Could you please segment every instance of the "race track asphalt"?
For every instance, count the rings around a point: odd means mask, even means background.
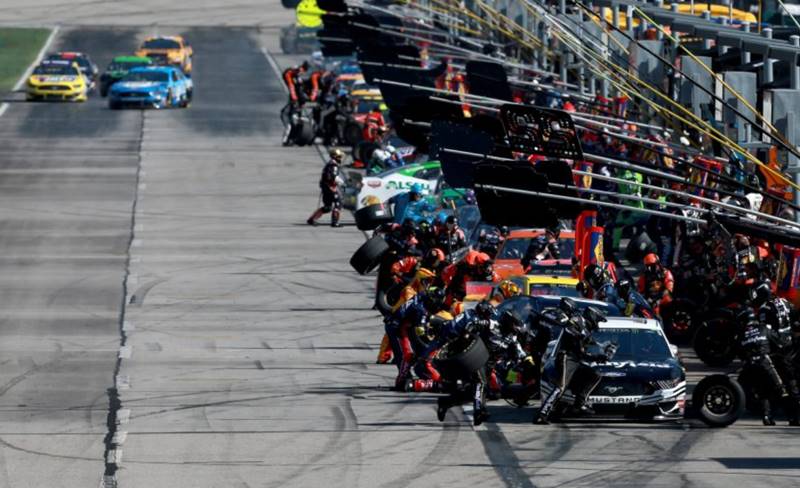
[[[492,422],[473,430],[461,409],[454,409],[443,425],[436,421],[433,396],[391,393],[393,367],[374,365],[382,324],[369,306],[372,279],[354,274],[346,260],[364,238],[351,224],[341,229],[303,224],[317,202],[321,155],[316,148],[282,148],[277,114],[286,96],[264,51],[277,52],[277,33],[271,29],[200,27],[160,29],[187,34],[196,49],[195,102],[188,110],[110,112],[97,96],[84,105],[14,103],[0,120],[0,298],[0,487],[97,487],[105,471],[104,456],[111,454],[119,487],[460,486],[554,487],[559,486],[670,487],[797,486],[800,476],[798,429],[765,428],[751,418],[724,430],[705,429],[693,422],[665,425],[588,422],[536,427],[529,424],[533,411],[492,404]],[[55,45],[84,48],[102,65],[155,29],[149,28],[63,28]],[[114,444],[106,445],[107,419],[113,419]],[[294,57],[274,56],[280,66],[297,61]],[[109,391],[119,401],[109,409]]]

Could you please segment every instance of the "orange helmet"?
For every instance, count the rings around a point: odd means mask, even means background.
[[[659,258],[658,257],[655,253],[650,253],[644,256],[643,263],[646,266],[659,264],[660,262]]]

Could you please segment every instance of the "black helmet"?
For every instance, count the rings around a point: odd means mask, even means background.
[[[445,296],[444,290],[437,288],[430,288],[422,293],[422,303],[429,312],[434,313],[442,309]]]
[[[756,284],[749,292],[749,297],[754,306],[760,306],[762,305],[772,298],[772,289],[771,284],[769,280],[765,280]]]
[[[508,335],[519,334],[523,328],[523,323],[519,316],[512,310],[507,310],[502,313],[499,319],[500,330],[503,335]]]
[[[310,65],[308,61],[304,61],[300,66],[300,68],[306,71],[309,69]]]
[[[415,224],[413,220],[409,218],[408,218],[403,221],[402,226],[402,230],[404,234],[409,235],[414,235],[416,232],[416,228]]]
[[[572,299],[568,297],[562,297],[559,303],[559,309],[563,312],[570,317],[576,314],[577,310],[578,310],[576,302]]]
[[[478,303],[475,308],[475,312],[477,316],[483,319],[488,319],[492,317],[496,311],[494,306],[492,306],[489,302],[484,300]]]
[[[556,239],[559,238],[561,230],[559,225],[553,225],[555,226],[551,226],[546,229],[546,233],[553,235]]]
[[[599,309],[592,306],[588,306],[590,307],[585,308],[582,314],[587,328],[590,332],[598,329],[599,323],[608,321],[605,316]]]
[[[504,225],[499,227],[499,234],[504,237],[508,236],[510,233],[509,227]]]
[[[595,290],[600,288],[604,283],[604,271],[598,265],[594,264],[589,264],[584,270],[583,276],[585,281]]]
[[[736,314],[736,320],[739,325],[743,327],[754,323],[758,323],[757,317],[754,311],[751,307],[744,307]]]
[[[445,224],[448,225],[452,224],[457,226],[458,225],[458,221],[457,217],[453,215],[449,215],[445,221]]]
[[[632,285],[630,281],[626,279],[622,279],[616,284],[618,294],[621,298],[626,299],[629,297],[632,290]]]

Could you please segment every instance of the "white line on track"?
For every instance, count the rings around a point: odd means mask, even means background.
[[[56,36],[60,30],[60,26],[55,26],[51,31],[46,41],[38,53],[36,58],[29,66],[13,87],[13,92],[19,91],[34,69],[42,60],[45,54],[52,44]],[[9,107],[9,102],[3,102],[0,106],[0,117],[2,117]]]
[[[279,83],[285,93],[289,93],[288,87],[283,83],[283,79],[282,72],[276,61],[271,53],[264,47],[262,47],[261,50],[275,74],[280,83]]]

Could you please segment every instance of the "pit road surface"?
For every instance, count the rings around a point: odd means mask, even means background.
[[[346,262],[364,236],[353,228],[307,227],[304,222],[316,203],[321,157],[315,148],[281,148],[278,112],[286,97],[261,48],[277,52],[277,35],[274,29],[200,27],[64,27],[53,46],[88,51],[102,67],[115,54],[128,52],[145,36],[154,32],[186,34],[195,47],[195,102],[189,110],[110,112],[97,96],[84,105],[13,103],[1,120],[0,295],[3,299],[0,331],[0,486],[96,487],[103,474],[108,413],[123,325],[126,344],[117,380],[121,405],[114,409],[120,466],[116,473],[120,487],[451,486],[797,486],[800,472],[798,430],[762,427],[751,419],[724,430],[709,430],[692,424],[674,425],[576,423],[534,428],[529,423],[533,411],[492,404],[492,422],[474,431],[457,408],[442,425],[435,420],[434,397],[389,393],[394,370],[374,364],[381,322],[369,308],[372,279],[356,276]],[[288,65],[297,59],[276,56],[279,65]]]

